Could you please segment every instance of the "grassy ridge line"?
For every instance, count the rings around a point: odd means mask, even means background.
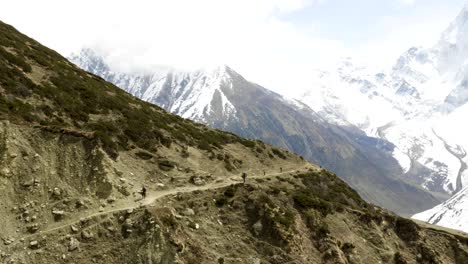
[[[156,106],[135,98],[99,77],[83,71],[69,62],[59,54],[41,45],[34,40],[20,33],[12,27],[0,21],[0,118],[16,122],[39,124],[51,131],[58,132],[66,130],[92,133],[110,156],[116,158],[120,150],[127,150],[137,147],[154,152],[161,146],[169,147],[173,143],[182,143],[209,151],[222,148],[228,143],[240,143],[251,149],[264,149],[264,143],[244,139],[230,133],[208,128],[171,114]],[[42,79],[33,81],[30,77],[40,70]],[[282,151],[274,149],[274,155],[284,158]]]

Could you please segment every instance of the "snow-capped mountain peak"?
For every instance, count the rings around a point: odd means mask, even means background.
[[[91,49],[82,49],[78,55],[74,54],[70,56],[70,60],[84,69],[92,72],[112,82],[121,87],[126,87],[127,92],[135,95],[143,100],[157,104],[171,112],[190,119],[201,122],[208,122],[211,115],[221,115],[226,119],[235,118],[236,109],[226,96],[225,92],[232,88],[232,78],[234,71],[226,65],[213,66],[190,72],[178,71],[169,67],[160,67],[156,69],[150,74],[138,74],[127,72],[118,72],[111,70],[107,63],[105,63],[104,58]]]
[[[451,195],[463,188],[463,183],[468,182],[466,167],[468,160],[463,153],[468,149],[468,141],[458,136],[460,134],[454,126],[468,135],[468,130],[458,125],[463,122],[460,113],[465,111],[463,106],[468,102],[468,38],[468,7],[467,5],[442,35],[439,42],[430,48],[412,47],[400,56],[392,68],[386,71],[375,71],[368,67],[359,65],[349,58],[345,58],[333,69],[316,71],[314,82],[310,89],[298,97],[329,121],[342,125],[348,122],[364,130],[368,136],[375,136],[389,141],[395,144],[394,157],[398,160],[407,180],[428,190],[445,195]]]

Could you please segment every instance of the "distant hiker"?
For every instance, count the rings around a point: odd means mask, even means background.
[[[244,172],[243,171],[241,178],[242,176],[243,182],[245,184],[247,176],[248,175]]]
[[[265,177],[266,173],[265,170],[263,170],[263,174]]]
[[[140,192],[140,193],[142,197],[142,199],[145,199],[146,198],[146,194],[147,190],[145,186],[143,186]]]
[[[281,166],[280,168],[280,172],[282,173],[283,172],[283,168]]]

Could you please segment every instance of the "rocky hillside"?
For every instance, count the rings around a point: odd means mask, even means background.
[[[0,22],[0,214],[3,220],[0,229],[0,262],[6,263],[338,263],[466,263],[468,256],[468,238],[464,235],[426,228],[367,203],[335,175],[306,162],[300,157],[257,141],[246,140],[233,135],[193,123],[133,97],[101,79],[79,69],[54,52]],[[239,175],[246,172],[245,185]],[[144,185],[147,192],[140,192]]]
[[[412,214],[430,208],[441,201],[428,192],[405,182],[401,176],[403,172],[397,162],[392,156],[394,146],[386,141],[366,136],[363,132],[349,124],[339,125],[328,123],[309,107],[296,100],[291,100],[246,80],[239,74],[227,66],[218,67],[214,69],[189,72],[182,72],[167,68],[161,68],[150,74],[135,74],[113,71],[101,56],[89,49],[83,49],[80,54],[71,56],[70,60],[85,70],[100,76],[139,98],[157,105],[174,114],[249,138],[259,139],[271,144],[283,147],[303,156],[307,159],[339,174],[367,200],[406,215]]]

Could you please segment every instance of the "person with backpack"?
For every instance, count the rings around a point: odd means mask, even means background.
[[[142,197],[142,199],[145,199],[146,198],[146,194],[147,190],[145,186],[142,186],[142,188],[140,192],[140,193]]]
[[[241,176],[243,180],[243,184],[245,184],[247,176],[247,175],[244,171]]]

